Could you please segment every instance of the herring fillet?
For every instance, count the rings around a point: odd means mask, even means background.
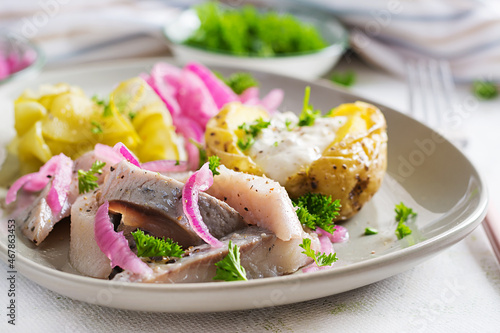
[[[113,167],[100,188],[98,199],[99,205],[108,200],[110,204],[110,210],[123,214],[124,218],[130,218],[132,227],[148,230],[158,237],[166,237],[171,238],[185,247],[203,244],[202,240],[191,227],[183,211],[181,197],[184,184],[176,180],[157,173],[141,169],[124,160]],[[200,193],[199,204],[201,215],[211,234],[216,238],[220,238],[230,233],[248,227],[241,215],[227,204],[205,193]],[[138,221],[143,215],[142,221]]]
[[[78,169],[88,170],[95,160],[95,156],[93,152],[88,152],[73,162],[73,167],[72,180],[70,186],[69,193],[67,199],[62,206],[61,212],[54,215],[48,204],[46,199],[52,184],[52,179],[40,193],[28,208],[22,211],[17,218],[21,221],[20,226],[23,234],[35,244],[38,245],[45,239],[52,230],[55,224],[70,215],[71,207],[73,203],[79,195],[78,180]],[[99,177],[101,181],[103,176]]]
[[[241,264],[245,269],[248,279],[252,279],[279,276],[295,272],[300,268],[312,262],[312,259],[301,253],[303,249],[298,246],[302,243],[302,238],[296,238],[289,241],[283,241],[279,239],[271,232],[255,226],[251,226],[243,230],[235,232],[220,239],[224,246],[220,248],[215,248],[206,244],[192,248],[187,252],[188,256],[184,257],[173,263],[168,264],[158,263],[148,264],[153,270],[153,276],[145,278],[140,275],[125,271],[116,275],[112,280],[119,281],[150,283],[182,283],[211,282],[216,274],[216,263],[224,258],[228,253],[228,246],[229,240],[240,248]],[[313,249],[319,249],[319,242],[316,235],[305,235],[311,239]]]
[[[248,224],[256,225],[271,231],[281,240],[287,241],[293,238],[300,238],[304,237],[304,232],[301,224],[295,212],[295,208],[292,203],[284,187],[274,180],[268,178],[232,171],[221,164],[218,170],[220,174],[214,177],[214,183],[207,191],[207,193],[219,199],[224,201],[240,213]]]
[[[112,270],[110,261],[104,253],[100,249],[95,240],[94,231],[95,217],[98,207],[99,207],[96,200],[95,193],[80,195],[72,206],[71,211],[70,245],[69,254],[69,261],[72,267],[81,273],[96,278],[107,278],[110,274]]]

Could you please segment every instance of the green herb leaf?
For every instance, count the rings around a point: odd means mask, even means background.
[[[479,98],[480,99],[487,100],[492,99],[498,96],[498,88],[496,84],[492,82],[484,81],[479,81],[479,80],[473,82],[472,90],[475,96]]]
[[[102,168],[107,164],[98,160],[92,164],[91,168],[87,171],[80,169],[78,171],[78,176],[79,194],[85,193],[95,189],[98,187],[98,177],[94,174],[102,174]]]
[[[94,121],[92,121],[91,124],[92,125],[91,132],[94,134],[99,134],[103,133],[102,127],[101,126],[98,122]]]
[[[356,81],[356,74],[353,70],[349,70],[345,72],[337,72],[333,73],[331,77],[331,81],[342,86],[346,87],[350,87],[354,85]]]
[[[411,218],[415,217],[418,214],[412,210],[414,209],[405,206],[402,201],[398,204],[396,204],[395,209],[396,216],[395,218],[398,223],[395,233],[399,240],[406,236],[412,233],[412,231],[405,223]]]
[[[245,137],[237,140],[237,145],[242,151],[249,149],[253,145],[255,141],[255,137],[259,135],[262,130],[270,126],[270,121],[265,121],[261,118],[260,118],[250,124],[244,123],[237,127],[245,132]]]
[[[217,280],[230,281],[247,280],[246,272],[243,266],[241,266],[240,260],[240,256],[239,247],[236,245],[233,246],[231,241],[229,241],[228,250],[228,255],[223,259],[215,264],[216,268],[216,276],[212,279]]]
[[[131,233],[135,241],[137,249],[137,257],[175,257],[180,258],[184,253],[181,246],[176,242],[169,238],[159,238],[152,236],[144,234],[142,230],[139,229]]]
[[[242,94],[245,90],[251,87],[258,87],[259,85],[258,81],[249,73],[245,72],[237,72],[239,73],[234,73],[224,80],[227,85],[238,95]]]
[[[208,161],[208,156],[206,150],[202,144],[198,142],[191,138],[190,137],[189,141],[198,148],[199,154],[199,160],[200,158],[199,167],[197,168],[202,168],[200,167]]]
[[[212,172],[213,176],[218,175],[220,175],[220,172],[217,171],[217,169],[220,165],[220,159],[218,156],[214,155],[208,158],[209,166],[209,168]]]
[[[305,93],[303,102],[303,106],[301,114],[299,115],[299,119],[298,126],[312,126],[317,118],[321,116],[321,111],[319,110],[314,110],[313,106],[309,105],[310,93],[310,88],[308,85],[305,90]]]
[[[304,238],[302,244],[298,245],[304,249],[305,250],[300,253],[302,253],[313,259],[318,267],[326,266],[330,266],[339,259],[336,257],[336,253],[331,253],[327,255],[325,253],[317,252],[315,253],[311,248],[311,239],[307,238]]]
[[[291,127],[292,123],[293,122],[289,119],[286,119],[285,121],[285,125],[288,131],[290,131],[294,128]]]
[[[296,213],[301,223],[313,230],[319,227],[328,232],[333,234],[334,230],[334,219],[339,216],[339,212],[341,207],[340,200],[333,200],[331,196],[326,196],[319,193],[308,193],[298,198],[292,200],[294,206],[298,207]]]
[[[365,233],[363,234],[368,235],[373,235],[378,234],[378,230],[374,228],[368,227],[366,228],[365,229]]]
[[[97,95],[93,95],[95,96],[92,96],[92,100],[98,105],[103,107],[103,111],[102,116],[104,117],[108,117],[112,116],[112,112],[108,102],[103,99],[99,98]]]

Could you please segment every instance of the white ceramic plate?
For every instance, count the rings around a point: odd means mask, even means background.
[[[277,305],[309,300],[350,290],[378,281],[411,268],[464,238],[480,223],[485,214],[487,195],[483,181],[471,163],[451,144],[423,125],[398,112],[379,105],[387,118],[389,141],[388,172],[381,189],[359,214],[343,224],[350,231],[350,242],[334,245],[340,261],[331,270],[241,282],[234,282],[162,285],[120,283],[79,276],[68,264],[68,247],[69,229],[67,225],[57,225],[54,231],[38,249],[18,233],[16,244],[16,270],[40,285],[66,296],[86,302],[124,309],[151,311],[190,312],[235,310]],[[73,70],[45,73],[37,81],[9,86],[0,91],[0,108],[3,114],[0,129],[3,145],[13,134],[12,100],[24,88],[37,86],[42,83],[56,83],[62,81],[81,86],[90,95],[108,93],[118,82],[148,70],[155,61],[151,59],[146,61],[86,66]],[[312,86],[311,102],[317,108],[328,110],[337,104],[363,99],[329,86],[262,73],[254,73],[262,84],[263,92],[276,87],[285,89],[284,111],[301,109],[303,92],[306,85]],[[402,201],[419,212],[416,221],[412,226],[413,234],[398,241],[395,235],[394,205]],[[6,220],[0,227],[0,255],[5,262],[7,255]],[[369,226],[380,230],[379,235],[363,236],[364,229]],[[227,75],[232,69],[216,68]]]

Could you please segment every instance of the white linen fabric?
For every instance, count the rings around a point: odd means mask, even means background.
[[[424,57],[449,60],[455,79],[459,82],[468,82],[479,79],[500,82],[500,2],[492,0],[361,0],[352,1],[332,0],[293,0],[300,3],[318,7],[328,11],[337,16],[350,28],[351,34],[350,40],[352,48],[366,60],[393,73],[405,75],[405,57]]]

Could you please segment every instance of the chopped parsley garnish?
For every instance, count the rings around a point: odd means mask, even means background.
[[[368,227],[366,228],[365,229],[364,235],[373,235],[378,234],[378,230],[374,228]]]
[[[292,121],[290,119],[286,119],[285,121],[285,125],[288,131],[291,131],[292,129],[291,124],[292,126]]]
[[[326,266],[330,266],[339,259],[336,257],[336,253],[331,253],[327,255],[324,253],[318,252],[314,252],[311,248],[311,239],[307,238],[304,238],[302,244],[298,245],[305,250],[300,253],[302,253],[313,259],[318,267]]]
[[[240,150],[244,151],[248,149],[252,146],[255,141],[252,137],[246,137],[246,140],[240,139],[237,140],[237,145]]]
[[[314,110],[313,106],[309,105],[310,93],[310,88],[308,85],[305,90],[305,93],[303,102],[303,106],[301,114],[299,115],[299,119],[298,126],[312,126],[317,118],[321,116],[321,111],[319,110]]]
[[[128,115],[130,119],[131,120],[132,120],[136,117],[137,113],[135,112],[129,112]]]
[[[341,207],[340,200],[333,200],[331,196],[323,195],[319,193],[308,193],[298,198],[292,200],[294,206],[298,207],[296,213],[301,223],[314,231],[318,226],[327,232],[332,233],[335,231],[333,220],[339,215],[339,211]]]
[[[237,128],[243,130],[245,134],[244,138],[238,139],[237,143],[238,147],[242,150],[247,150],[252,146],[255,141],[255,137],[259,135],[262,130],[270,126],[271,123],[269,121],[265,121],[261,118],[260,118],[250,124],[244,123]]]
[[[405,206],[401,201],[400,204],[396,204],[395,209],[396,216],[395,218],[398,223],[395,233],[399,240],[406,236],[411,234],[412,231],[406,224],[409,218],[415,217],[418,214],[412,210],[414,209]]]
[[[232,74],[223,81],[235,92],[235,93],[239,95],[243,93],[247,89],[251,87],[258,87],[259,85],[258,81],[249,73],[245,72],[238,72]]]
[[[141,230],[139,229],[131,233],[135,241],[137,249],[137,257],[175,257],[180,258],[185,253],[181,246],[176,242],[169,238],[158,238],[153,236],[147,235]]]
[[[92,100],[98,105],[103,107],[103,112],[102,116],[104,117],[108,117],[112,116],[112,112],[108,102],[107,102],[103,99],[99,98],[97,95],[93,95],[95,96],[92,96]]]
[[[107,164],[98,160],[92,164],[91,168],[87,171],[80,169],[78,171],[78,178],[79,194],[85,193],[95,189],[98,187],[98,177],[94,174],[102,174],[102,168]]]
[[[492,82],[486,81],[479,81],[479,80],[473,82],[472,90],[475,96],[479,98],[480,99],[487,100],[492,99],[498,96],[498,88],[496,84]]]
[[[209,169],[211,170],[213,175],[220,175],[220,172],[217,171],[218,166],[219,168],[220,163],[220,159],[218,156],[214,155],[208,158],[209,165]]]
[[[342,86],[346,87],[350,87],[354,85],[356,81],[356,74],[353,70],[349,70],[345,72],[337,72],[333,73],[331,77],[330,76],[331,81]]]
[[[95,121],[92,121],[91,124],[92,125],[91,132],[94,134],[99,134],[103,133],[102,127],[100,126],[102,125]]]
[[[247,280],[245,268],[241,266],[240,259],[240,254],[238,245],[233,245],[231,241],[229,241],[228,248],[228,253],[226,257],[219,262],[215,263],[216,268],[216,275],[212,280],[235,281],[242,280],[246,281]]]

